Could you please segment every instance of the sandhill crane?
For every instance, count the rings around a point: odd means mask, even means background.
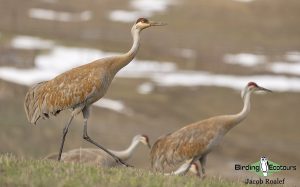
[[[78,148],[80,149],[75,149],[62,153],[62,158],[60,159],[64,162],[75,162],[88,164],[92,165],[96,165],[100,167],[113,167],[120,166],[120,163],[115,161],[111,156],[102,150],[101,149],[87,148]],[[149,149],[151,148],[148,136],[144,135],[138,135],[134,136],[131,143],[128,148],[122,151],[119,151],[108,149],[111,153],[115,155],[122,160],[125,161],[131,158],[133,154],[133,153],[139,144],[140,143],[141,143],[149,147]],[[57,159],[57,157],[59,153],[53,153],[44,158],[47,159]]]
[[[108,151],[102,146],[94,141],[88,136],[87,129],[87,121],[89,117],[89,109],[92,104],[104,96],[111,82],[118,71],[132,61],[136,54],[137,54],[140,42],[140,32],[144,29],[154,26],[161,26],[166,24],[150,21],[144,18],[139,18],[133,26],[131,30],[133,40],[133,44],[130,50],[126,53],[121,55],[99,59],[88,64],[77,67],[72,69],[57,76],[51,80],[39,83],[30,88],[25,97],[24,105],[27,117],[30,123],[35,124],[39,118],[48,118],[57,115],[60,111],[68,109],[72,111],[71,116],[63,130],[63,134],[61,144],[59,151],[58,159],[60,161],[65,139],[69,128],[74,116],[82,112],[84,120],[83,138],[87,141],[95,145],[109,154],[117,161],[125,165],[126,165],[123,161]]]
[[[173,166],[182,162],[190,160],[188,166],[185,170],[186,173],[192,163],[199,160],[202,168],[202,175],[205,176],[205,167],[207,154],[217,145],[218,145],[225,134],[231,129],[245,119],[250,111],[250,97],[253,92],[261,91],[270,92],[270,90],[263,88],[259,86],[253,82],[249,82],[245,88],[243,89],[241,94],[244,104],[242,111],[237,114],[231,115],[223,115],[214,117],[201,121],[188,125],[174,132],[160,138],[155,142],[153,146],[151,151],[151,155],[152,167],[157,170],[164,170],[165,165]]]

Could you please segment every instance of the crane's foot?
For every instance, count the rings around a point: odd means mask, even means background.
[[[113,158],[114,158],[117,163],[125,167],[134,167],[130,165],[121,160],[120,158],[115,155],[110,153]]]
[[[134,167],[130,165],[121,160],[120,158],[112,154],[111,156],[114,158],[117,163],[125,167]]]
[[[125,167],[134,167],[126,163],[119,158],[117,158],[116,161],[121,165]]]
[[[94,141],[85,133],[83,137],[86,140],[95,145],[99,148],[106,152],[108,154],[112,157],[113,157],[114,160],[121,165],[127,167],[134,167],[132,166],[127,164],[118,157],[110,152],[106,149]]]

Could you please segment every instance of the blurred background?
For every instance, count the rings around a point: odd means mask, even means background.
[[[178,129],[184,125],[216,115],[237,113],[241,110],[243,103],[239,91],[251,80],[262,86],[274,90],[273,94],[253,96],[251,112],[247,119],[228,133],[219,147],[209,155],[207,168],[208,176],[221,176],[231,180],[236,179],[243,180],[247,177],[257,178],[255,174],[234,170],[234,164],[250,164],[259,160],[261,156],[266,156],[270,160],[282,165],[300,165],[299,135],[300,89],[300,0],[125,0],[121,1],[101,0],[0,0],[0,153],[10,153],[28,158],[41,158],[58,150],[63,129],[70,112],[63,112],[58,117],[45,121],[41,120],[37,126],[29,125],[23,107],[23,102],[28,86],[43,80],[47,80],[73,67],[90,62],[95,59],[126,52],[130,49],[132,42],[130,30],[137,17],[146,17],[152,20],[167,22],[168,26],[151,28],[142,32],[141,47],[135,60],[121,71],[114,80],[105,98],[95,104],[91,112],[89,133],[91,137],[108,148],[118,150],[126,148],[135,134],[148,134],[152,143],[160,136]],[[64,150],[82,147],[94,147],[82,140],[82,118],[80,114],[73,122],[66,141]],[[138,168],[150,168],[149,150],[141,145],[129,163]],[[274,177],[285,177],[288,184],[299,184],[299,171],[278,172]]]

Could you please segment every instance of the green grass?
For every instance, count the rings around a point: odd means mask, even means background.
[[[191,176],[164,176],[160,174],[155,174],[148,171],[129,168],[122,168],[100,169],[96,167],[77,164],[72,164],[60,163],[55,161],[41,160],[28,160],[10,155],[0,155],[0,186],[58,186],[106,186],[106,187],[113,186],[113,187],[120,186],[170,186],[174,187],[191,186],[246,186],[239,182],[232,182],[217,178],[207,178],[201,181],[199,178]]]

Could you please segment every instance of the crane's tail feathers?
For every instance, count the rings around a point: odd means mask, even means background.
[[[27,93],[25,97],[24,104],[25,111],[28,121],[33,124],[36,124],[37,120],[41,117],[41,110],[39,104],[40,103],[42,103],[38,100],[43,99],[40,94],[39,92],[39,88],[46,82],[40,82],[30,88]],[[47,115],[44,116],[47,117]]]

